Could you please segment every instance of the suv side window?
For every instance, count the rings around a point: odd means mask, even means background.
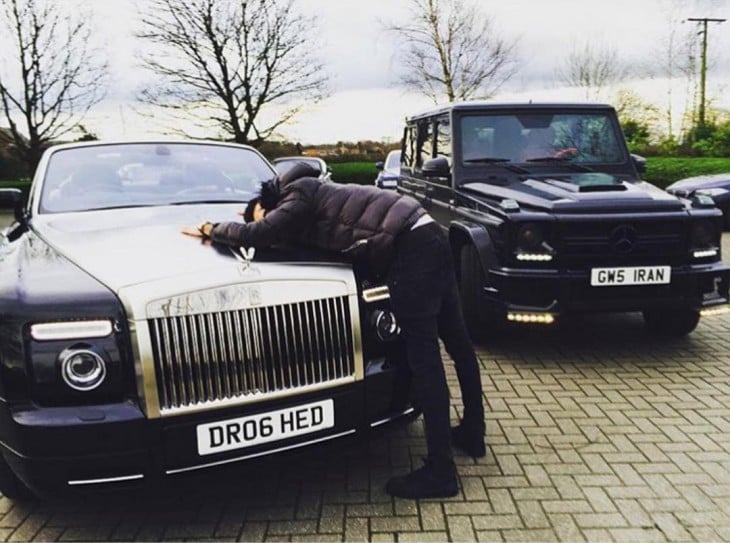
[[[407,168],[412,172],[416,166],[416,159],[417,126],[413,124],[406,126],[404,131],[403,142],[401,153],[401,166]]]
[[[436,156],[440,156],[446,158],[451,166],[452,163],[452,139],[451,124],[447,115],[436,119]]]
[[[433,157],[433,146],[434,140],[433,125],[430,119],[423,119],[418,125],[417,164],[418,169],[422,168],[423,163]]]

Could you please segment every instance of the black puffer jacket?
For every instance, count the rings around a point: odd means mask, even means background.
[[[411,197],[369,186],[327,183],[311,177],[303,177],[291,180],[281,180],[279,186],[281,198],[277,206],[266,213],[264,219],[258,222],[245,224],[232,222],[222,223],[215,226],[211,236],[214,241],[236,246],[262,248],[285,242],[304,244],[323,249],[348,253],[355,259],[364,259],[371,272],[380,275],[386,271],[392,257],[395,237],[401,232],[410,228],[426,211]]]

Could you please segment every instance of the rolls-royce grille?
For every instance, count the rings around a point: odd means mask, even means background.
[[[347,296],[274,306],[213,313],[150,319],[149,323],[161,410],[289,390],[336,380],[354,375],[352,328]]]

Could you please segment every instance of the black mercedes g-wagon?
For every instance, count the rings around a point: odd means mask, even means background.
[[[504,322],[552,324],[571,312],[642,312],[649,331],[677,337],[694,331],[701,316],[728,310],[728,269],[721,261],[722,214],[707,197],[680,199],[639,178],[644,161],[629,153],[614,109],[610,105],[588,104],[464,102],[446,105],[406,119],[398,191],[415,196],[441,225],[448,229],[459,278],[465,317],[474,337],[484,337]]]

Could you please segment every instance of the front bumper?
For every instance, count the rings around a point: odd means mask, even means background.
[[[551,313],[554,317],[567,313],[629,312],[660,308],[686,308],[698,310],[727,304],[730,281],[730,268],[719,262],[692,266],[676,266],[671,268],[671,279],[669,284],[633,286],[590,286],[590,270],[525,269],[501,268],[490,270],[482,301],[497,314],[504,316],[511,312]]]
[[[368,365],[365,380],[330,389],[217,410],[165,418],[148,419],[133,401],[90,408],[68,407],[14,409],[0,404],[0,424],[3,430],[2,454],[14,473],[37,495],[50,496],[113,487],[125,487],[163,480],[177,474],[273,454],[367,431],[413,413],[409,402],[408,379],[403,370],[379,360]],[[334,425],[324,430],[271,442],[203,456],[198,454],[196,428],[201,424],[222,421],[289,408],[326,399],[332,399],[334,410]]]

